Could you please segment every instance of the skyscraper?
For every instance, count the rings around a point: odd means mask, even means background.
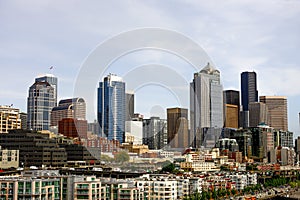
[[[28,129],[39,130],[49,130],[50,124],[50,113],[52,109],[56,104],[55,92],[54,88],[47,82],[45,81],[39,82],[41,81],[35,81],[35,82],[29,89],[29,93],[27,101],[27,127]]]
[[[191,131],[191,135],[193,138],[193,146],[196,147],[204,146],[207,147],[213,147],[221,132],[224,123],[223,110],[223,91],[222,86],[220,82],[220,72],[216,69],[209,63],[199,72],[194,74],[194,78],[190,85],[190,109]]]
[[[242,106],[241,119],[241,123],[240,125],[245,128],[248,127],[249,127],[249,103],[254,102],[258,102],[258,95],[257,86],[256,73],[254,72],[242,72],[241,77],[241,94]]]
[[[238,111],[239,106],[231,104],[225,104],[225,120],[224,127],[227,128],[236,128],[237,130],[238,126],[239,118],[238,119],[239,113],[239,109]]]
[[[224,93],[225,112],[225,126],[223,127],[230,128],[238,128],[239,126],[240,103],[240,98],[239,91],[231,90],[225,90]]]
[[[126,107],[125,105],[126,111],[126,121],[131,121],[132,119],[133,117],[134,119],[134,93],[131,91],[127,91],[126,94]]]
[[[100,127],[102,136],[107,136],[111,140],[118,140],[121,144],[124,140],[125,128],[125,87],[125,82],[122,81],[122,78],[112,74],[110,74],[104,78],[103,82],[99,82],[98,95],[98,120]]]
[[[42,75],[36,78],[35,77],[35,82],[47,82],[53,87],[54,91],[54,95],[55,107],[57,104],[57,94],[58,88],[57,86],[58,82],[57,77],[53,76],[55,75],[49,74],[44,74],[46,75]]]
[[[85,102],[83,98],[73,98],[69,99],[63,99],[59,101],[59,105],[53,108],[51,112],[51,126],[58,126],[60,120],[64,119],[65,118],[70,118],[82,120],[85,120],[86,116],[86,106]]]
[[[224,93],[224,103],[227,104],[235,105],[240,106],[240,96],[239,91],[233,90],[225,90]]]
[[[265,104],[261,102],[252,102],[250,103],[249,104],[249,126],[251,127],[255,127],[259,125],[261,123],[267,124],[268,120],[268,112],[266,104]]]
[[[143,122],[143,144],[144,144],[148,145],[149,149],[160,149],[164,148],[167,144],[167,120],[163,119],[161,119],[158,117],[152,117],[149,119],[144,119]]]
[[[267,124],[277,130],[288,131],[288,126],[287,107],[287,98],[284,96],[260,96],[260,102],[265,103],[267,107],[268,111],[268,120]]]
[[[250,102],[258,102],[258,93],[257,88],[256,73],[254,72],[242,72],[241,77],[241,93],[242,101],[243,111],[249,111],[248,106]]]
[[[167,117],[168,137],[168,144],[173,148],[186,148],[190,146],[189,140],[188,127],[188,110],[183,108],[168,108],[167,111]]]

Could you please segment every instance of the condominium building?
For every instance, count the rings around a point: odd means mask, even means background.
[[[287,131],[276,130],[275,129],[274,134],[275,147],[279,146],[283,147],[287,147],[292,148],[294,147],[293,132]]]
[[[100,179],[95,178],[97,177],[91,176],[93,177],[78,177],[74,182],[74,191],[72,199],[77,200],[82,199],[89,200],[100,199],[105,198],[105,197],[101,191],[101,183]]]
[[[30,199],[34,200],[41,199],[45,199],[58,200],[62,199],[62,192],[61,183],[59,178],[44,178],[22,177],[0,177],[1,190],[0,197],[2,199],[10,199],[14,200],[23,199]]]
[[[175,180],[169,179],[166,177],[158,178],[160,177],[156,177],[154,178],[142,180],[137,180],[136,184],[137,188],[141,190],[144,194],[144,199],[148,200],[155,199],[168,200],[172,200],[177,199],[177,181]]]
[[[4,169],[15,168],[15,169],[19,167],[19,150],[15,150],[3,149],[0,145],[0,169]]]
[[[17,129],[21,129],[21,120],[19,112],[19,109],[11,107],[12,106],[0,106],[0,133],[8,133],[8,130]]]

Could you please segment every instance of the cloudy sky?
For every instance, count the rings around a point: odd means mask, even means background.
[[[300,110],[300,58],[299,54],[300,46],[300,1],[294,0],[275,0],[257,1],[253,0],[203,1],[75,1],[0,1],[0,65],[1,69],[0,90],[0,105],[13,105],[26,112],[26,100],[28,89],[38,74],[52,73],[59,78],[59,99],[73,96],[77,78],[81,72],[81,68],[92,53],[105,41],[127,31],[143,28],[155,27],[178,32],[196,42],[209,56],[216,68],[220,69],[224,89],[240,89],[240,72],[245,71],[256,71],[258,78],[259,95],[283,95],[288,97],[289,129],[299,135],[299,121],[298,114]],[[105,73],[111,72],[124,76],[144,79],[142,73],[152,77],[151,73],[158,69],[157,78],[166,78],[178,84],[174,87],[156,80],[151,83],[135,85],[128,89],[136,91],[136,111],[148,116],[164,111],[165,107],[178,106],[189,107],[188,103],[189,93],[188,84],[192,79],[195,70],[181,58],[168,52],[151,49],[144,49],[123,56],[117,59],[107,67]],[[95,101],[88,101],[88,119],[92,121],[95,117]],[[178,97],[174,88],[182,91],[183,97]],[[131,37],[128,43],[134,42],[135,38]],[[89,90],[96,91],[96,84]],[[203,63],[199,63],[198,69],[203,67]],[[54,66],[53,70],[49,70],[49,66]]]

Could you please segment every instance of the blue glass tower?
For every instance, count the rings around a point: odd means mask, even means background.
[[[101,136],[106,136],[110,140],[117,140],[122,144],[124,140],[125,128],[125,103],[126,99],[125,94],[125,84],[122,80],[122,78],[112,74],[110,74],[104,78],[103,82],[99,82],[98,95],[98,120],[100,127],[101,131],[100,132]]]

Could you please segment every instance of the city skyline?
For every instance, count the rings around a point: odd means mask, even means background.
[[[0,12],[4,16],[0,18],[0,23],[3,28],[0,34],[0,39],[2,46],[0,57],[0,66],[5,75],[1,80],[0,89],[1,105],[13,105],[26,113],[26,105],[27,89],[33,82],[34,77],[41,73],[52,73],[59,78],[58,91],[58,100],[73,97],[74,82],[84,58],[100,43],[114,35],[127,30],[144,27],[159,27],[179,31],[195,40],[212,58],[217,68],[221,71],[224,89],[231,89],[240,90],[240,72],[245,71],[255,71],[257,75],[258,88],[259,96],[287,96],[288,102],[288,110],[289,130],[294,132],[296,137],[299,133],[299,123],[298,114],[300,110],[299,100],[300,92],[296,87],[300,81],[297,76],[300,72],[299,61],[297,54],[299,47],[299,25],[300,6],[299,2],[291,1],[240,2],[236,1],[200,4],[191,2],[176,2],[168,9],[168,3],[162,2],[136,2],[135,9],[122,10],[123,7],[129,7],[128,2],[108,3],[101,2],[97,5],[71,5],[66,2],[55,3],[51,2],[30,2],[24,3],[11,1],[1,3]],[[127,72],[119,67],[131,65],[135,66],[147,63],[166,63],[184,76],[190,82],[195,71],[185,69],[186,65],[179,59],[162,52],[152,51],[136,52],[136,53],[118,61],[111,66],[112,72],[122,76]],[[136,95],[137,106],[135,110],[149,117],[149,113],[163,110],[166,116],[165,108],[177,106],[189,108],[188,103],[181,105],[175,105],[176,101],[171,100],[170,105],[160,104],[146,96],[144,90],[139,90]],[[88,120],[92,121],[96,118],[95,111],[89,111]],[[156,91],[161,94],[164,90],[160,88],[148,88],[151,92]],[[16,84],[7,87],[13,77]],[[116,16],[107,11],[116,9]],[[184,92],[188,94],[189,89],[187,86]],[[108,21],[103,20],[103,16],[107,16]],[[120,18],[124,18],[124,22],[120,22]],[[168,99],[170,95],[162,99]],[[230,9],[226,12],[225,7]],[[182,16],[178,20],[177,16]]]

